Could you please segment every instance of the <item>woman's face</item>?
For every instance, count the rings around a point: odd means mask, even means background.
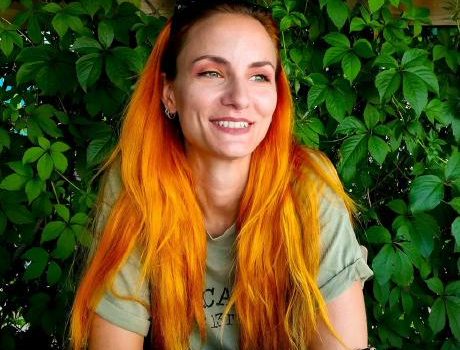
[[[223,159],[247,158],[264,138],[270,125],[277,102],[275,71],[277,64],[277,52],[273,43],[265,29],[260,22],[248,16],[235,14],[215,14],[195,24],[188,32],[185,43],[177,59],[177,75],[173,82],[165,82],[162,100],[171,112],[178,112],[180,123],[186,142],[187,154],[195,156],[216,157]]]

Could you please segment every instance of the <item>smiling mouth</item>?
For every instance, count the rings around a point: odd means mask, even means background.
[[[235,129],[244,129],[249,127],[249,122],[241,121],[213,121],[211,122],[220,127]]]

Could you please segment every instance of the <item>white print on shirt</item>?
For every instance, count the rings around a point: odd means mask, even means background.
[[[211,328],[218,328],[225,324],[226,326],[230,326],[234,324],[235,318],[235,313],[229,313],[226,319],[223,319],[223,314],[224,308],[227,304],[230,297],[230,291],[227,287],[223,287],[221,291],[214,287],[204,289],[203,296],[204,306],[205,311],[208,308],[214,307],[214,309],[220,309],[221,312],[210,314],[206,311],[207,319],[206,320]]]

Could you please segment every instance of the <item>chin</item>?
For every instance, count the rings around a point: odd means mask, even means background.
[[[248,150],[248,149],[233,149],[229,150],[220,150],[217,154],[217,156],[223,159],[234,160],[246,158],[250,157],[253,151],[253,149]]]

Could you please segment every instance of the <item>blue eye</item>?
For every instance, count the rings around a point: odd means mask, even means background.
[[[206,71],[204,72],[199,73],[199,76],[201,76],[209,78],[219,78],[223,76],[219,73],[215,71]]]
[[[270,81],[268,77],[266,75],[262,74],[258,74],[253,76],[252,75],[251,80],[262,82],[268,82]]]

